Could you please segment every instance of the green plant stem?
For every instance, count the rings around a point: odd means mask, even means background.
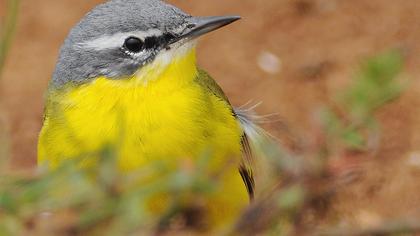
[[[0,75],[2,73],[5,61],[5,59],[11,44],[15,30],[16,25],[18,16],[18,10],[20,2],[20,0],[8,0],[7,3],[7,10],[5,19],[4,24],[0,33]]]

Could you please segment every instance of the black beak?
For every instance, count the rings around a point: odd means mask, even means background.
[[[211,17],[193,17],[190,19],[190,23],[182,34],[175,39],[172,43],[179,42],[177,41],[184,40],[189,41],[199,37],[205,34],[216,30],[220,28],[230,24],[240,19],[240,16],[215,16]]]

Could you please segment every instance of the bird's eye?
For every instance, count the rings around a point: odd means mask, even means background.
[[[130,37],[126,39],[124,43],[124,47],[131,52],[136,53],[140,52],[143,48],[144,46],[144,42],[140,39],[136,37]]]

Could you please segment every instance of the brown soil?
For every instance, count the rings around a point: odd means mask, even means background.
[[[420,0],[397,1],[393,0],[353,0],[349,1],[331,0],[244,0],[238,1],[172,0],[173,3],[194,15],[240,14],[243,20],[202,39],[199,49],[199,60],[201,65],[212,74],[224,89],[233,104],[241,105],[250,100],[264,102],[258,109],[261,114],[278,113],[282,120],[303,143],[311,134],[313,121],[321,105],[340,92],[351,82],[352,74],[361,60],[389,48],[402,48],[406,55],[405,74],[409,79],[410,86],[400,99],[380,110],[377,115],[382,127],[381,140],[378,152],[374,157],[364,158],[362,167],[366,172],[360,180],[348,186],[336,199],[334,208],[342,222],[363,225],[373,225],[384,218],[390,218],[420,216],[420,178],[420,167],[409,163],[409,159],[420,152],[420,80],[416,80],[420,72],[420,28]],[[42,120],[43,95],[55,64],[59,47],[70,28],[91,8],[101,1],[97,0],[32,0],[22,2],[16,37],[1,80],[1,112],[0,121],[8,124],[11,143],[12,158],[16,167],[33,167],[36,162],[36,143]],[[268,73],[259,67],[258,60],[264,52],[269,52],[281,59],[276,71]],[[0,10],[4,5],[4,1],[0,1]]]

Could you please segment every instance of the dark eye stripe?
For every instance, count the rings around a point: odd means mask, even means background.
[[[157,37],[158,36],[153,36],[147,37],[144,41],[144,43],[141,39],[132,36],[127,38],[124,43],[124,48],[131,52],[132,53],[137,53],[143,50],[147,50],[163,48],[167,48],[172,41],[176,38],[176,36],[170,33],[166,33],[161,36]]]
[[[163,35],[158,37],[154,36],[147,37],[144,42],[144,48],[147,49],[152,49],[162,47],[166,47],[172,40],[176,38],[173,34],[167,33],[166,33]]]
[[[156,48],[158,45],[158,38],[155,36],[151,36],[153,37],[149,37],[145,39],[145,48],[148,49]]]

